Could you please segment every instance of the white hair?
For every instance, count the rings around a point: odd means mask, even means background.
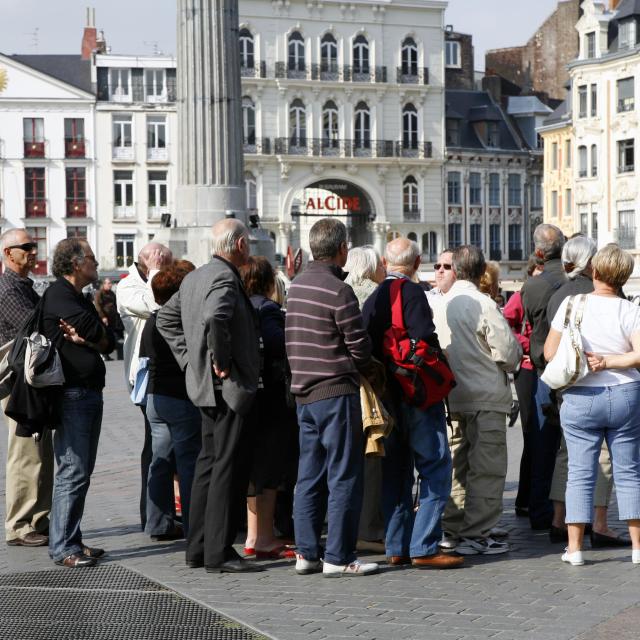
[[[410,268],[415,264],[417,258],[421,255],[419,246],[416,241],[405,239],[407,243],[398,243],[397,239],[387,244],[385,251],[385,259],[389,265]],[[400,246],[404,245],[401,251],[396,253],[397,248],[402,247]]]
[[[366,246],[356,247],[349,250],[346,264],[344,269],[349,275],[350,281],[356,283],[367,279],[373,280],[380,261],[380,256],[374,247],[370,245],[364,245]]]
[[[591,238],[584,236],[575,236],[566,242],[562,251],[562,260],[563,264],[572,264],[573,268],[571,272],[567,273],[568,278],[573,280],[585,270],[591,259],[597,251],[596,243]]]
[[[241,220],[230,218],[219,221],[212,228],[212,255],[231,255],[235,253],[237,249],[236,245],[239,239],[243,237],[248,238],[248,230]]]
[[[28,234],[25,228],[15,228],[5,231],[0,237],[0,250],[5,251],[3,250],[16,243],[18,238],[20,234]]]

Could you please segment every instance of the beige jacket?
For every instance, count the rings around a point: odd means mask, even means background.
[[[495,411],[508,413],[511,407],[512,395],[507,373],[517,370],[522,354],[521,349],[507,322],[492,299],[480,292],[474,284],[468,281],[457,280],[443,299],[443,304],[433,305],[434,322],[441,346],[445,350],[458,384],[449,395],[449,404],[451,412]]]
[[[388,437],[394,425],[393,419],[379,400],[371,385],[365,377],[360,375],[360,394],[363,428],[366,440],[366,444],[365,455],[375,457],[385,457],[385,452],[383,438]]]

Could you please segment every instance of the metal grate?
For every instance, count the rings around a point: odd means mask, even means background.
[[[265,638],[162,586],[118,565],[110,565],[91,569],[56,570],[16,574],[0,575],[0,640],[265,640]]]

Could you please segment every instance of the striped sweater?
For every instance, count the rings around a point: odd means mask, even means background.
[[[344,274],[339,267],[331,263],[316,261],[309,264],[303,273],[294,280],[288,292],[285,336],[287,353],[292,373],[291,390],[300,405],[342,395],[359,392],[359,371],[367,368],[371,359],[371,343],[364,327],[357,299],[351,287],[343,282]]]

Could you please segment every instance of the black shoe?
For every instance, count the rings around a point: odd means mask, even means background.
[[[211,573],[221,573],[225,572],[232,573],[240,573],[259,572],[264,571],[264,568],[256,563],[247,561],[239,558],[239,559],[228,560],[219,565],[214,567],[208,566],[206,568],[206,572]]]
[[[592,531],[590,535],[591,545],[592,548],[624,547],[629,547],[633,544],[630,539],[620,536],[611,536],[605,535]]]
[[[173,530],[167,533],[155,535],[150,536],[152,541],[172,541],[184,538],[184,532],[183,528],[179,526],[175,526]]]
[[[568,542],[568,532],[566,528],[556,527],[552,525],[549,530],[549,538],[551,543],[563,543]]]
[[[529,511],[528,507],[522,507],[516,506],[515,508],[515,512],[516,516],[521,517],[528,517],[529,515]]]
[[[82,554],[90,558],[99,558],[105,556],[105,550],[100,548],[94,548],[86,546],[83,546],[82,550]]]
[[[519,416],[520,410],[519,402],[517,400],[513,400],[511,408],[509,418],[508,427],[513,427],[517,421]]]
[[[187,559],[186,561],[186,565],[187,567],[192,569],[196,569],[204,567],[204,561],[202,560],[191,560]]]

